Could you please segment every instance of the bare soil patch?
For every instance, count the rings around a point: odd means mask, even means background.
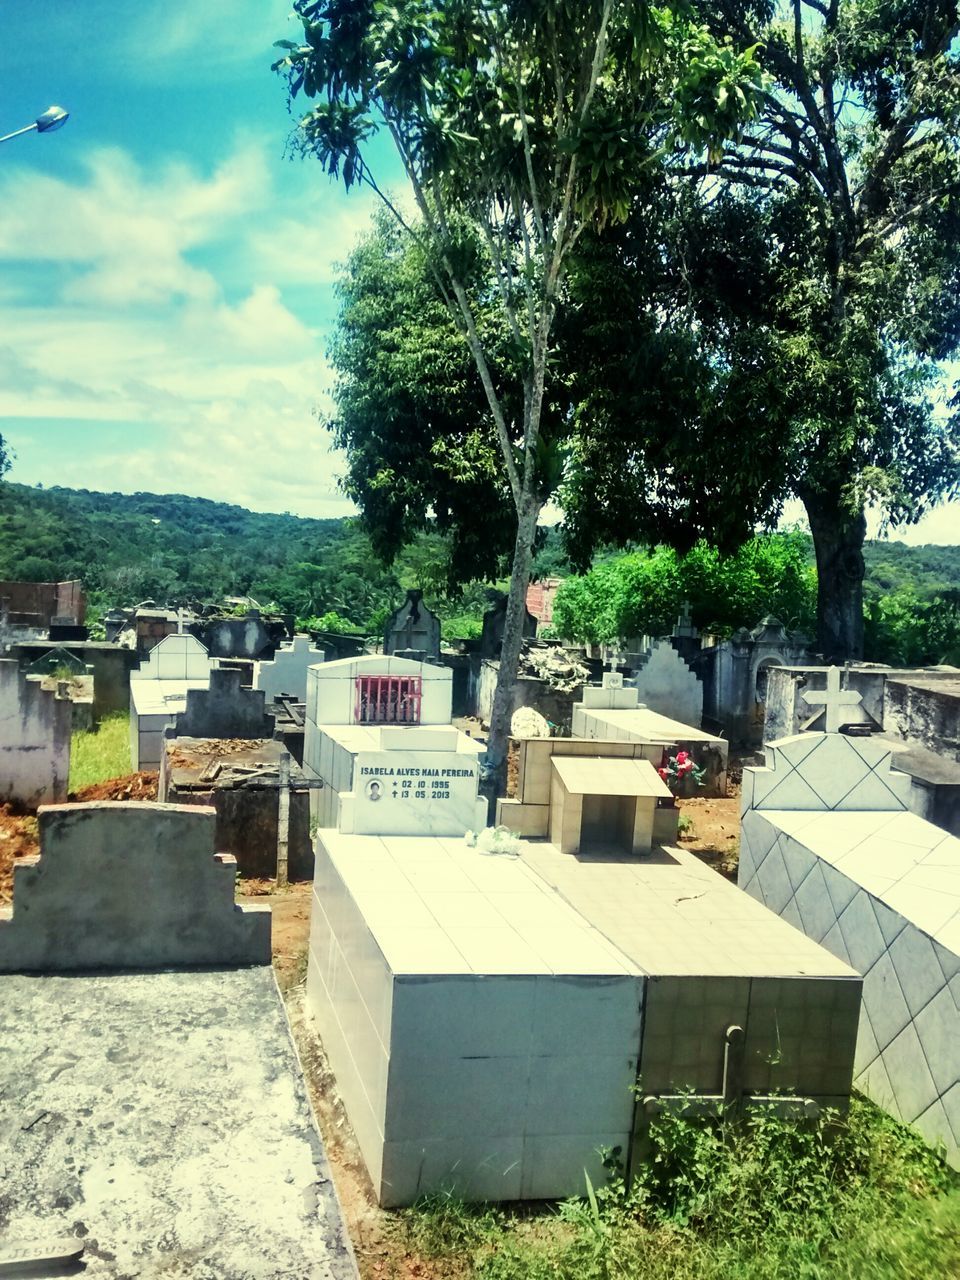
[[[39,851],[36,816],[32,814],[16,811],[14,806],[6,804],[0,806],[0,905],[7,905],[12,901],[14,864],[17,859],[37,855]]]
[[[159,773],[145,771],[99,782],[82,788],[69,794],[70,802],[119,801],[157,801]]]

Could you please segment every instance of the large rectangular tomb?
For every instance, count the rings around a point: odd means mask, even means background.
[[[749,1105],[803,1111],[846,1104],[851,1085],[861,983],[858,974],[689,855],[655,841],[661,800],[671,798],[648,759],[545,756],[551,800],[548,826],[559,844],[521,841],[505,832],[474,834],[478,773],[458,734],[446,726],[349,725],[318,736],[332,742],[350,733],[348,789],[339,791],[337,821],[318,833],[306,994],[378,1196],[383,1205],[408,1204],[422,1194],[452,1191],[471,1200],[576,1196],[603,1176],[601,1152],[613,1150],[627,1163],[643,1157],[649,1118],[658,1110],[707,1109],[715,1114]],[[373,733],[379,750],[366,751],[360,735]]]
[[[863,994],[855,1069],[855,1084],[899,1119],[916,1127],[931,1144],[943,1144],[948,1162],[960,1169],[960,840],[909,811],[911,778],[891,768],[891,744],[877,737],[846,737],[833,726],[829,732],[794,735],[766,745],[767,767],[745,770],[739,879],[743,889],[863,974]],[[830,703],[849,692],[829,688],[806,697]]]
[[[583,1192],[585,1168],[596,1184],[604,1179],[599,1148],[628,1148],[632,1127],[644,984],[637,968],[520,859],[485,854],[459,838],[353,835],[324,830],[318,840],[306,995],[376,1191],[384,1206],[409,1204],[422,1194],[452,1189],[467,1198],[498,1200],[559,1197]]]
[[[620,673],[605,673],[603,687],[584,687],[582,702],[574,705],[572,715],[572,734],[574,738],[651,744],[664,743],[675,749],[682,748],[690,753],[705,773],[702,794],[710,796],[725,795],[728,743],[721,737],[641,705],[637,688],[623,686]]]

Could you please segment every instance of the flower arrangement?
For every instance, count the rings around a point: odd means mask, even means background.
[[[673,756],[669,756],[664,752],[664,762],[658,770],[659,775],[664,782],[673,789],[683,783],[691,782],[698,787],[703,786],[705,770],[697,766],[690,754],[684,750],[680,750]]]

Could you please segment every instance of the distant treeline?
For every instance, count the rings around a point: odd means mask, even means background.
[[[0,579],[43,581],[81,578],[95,606],[129,605],[148,598],[173,604],[251,595],[267,607],[294,614],[301,621],[378,633],[388,612],[400,603],[407,586],[423,587],[428,603],[440,613],[448,636],[476,634],[487,596],[485,584],[469,584],[452,597],[445,589],[449,564],[445,539],[425,533],[388,568],[378,560],[357,521],[256,513],[238,506],[180,495],[122,494],[0,483]],[[787,533],[754,538],[737,556],[722,558],[704,544],[682,559],[664,548],[601,557],[592,573],[567,586],[558,619],[571,639],[598,639],[668,629],[685,600],[691,602],[697,622],[724,631],[752,625],[771,612],[793,627],[812,630],[816,586],[810,541],[803,534]],[[866,624],[868,659],[899,663],[960,662],[960,546],[909,547],[896,541],[867,543]],[[557,532],[550,531],[537,557],[536,572],[543,577],[570,574]]]

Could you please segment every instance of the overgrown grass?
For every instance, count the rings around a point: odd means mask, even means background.
[[[847,1118],[800,1125],[758,1114],[737,1132],[664,1117],[653,1130],[653,1157],[629,1191],[616,1172],[608,1185],[550,1211],[465,1205],[453,1198],[435,1197],[402,1214],[398,1226],[408,1250],[435,1261],[427,1274],[477,1280],[892,1280],[938,1280],[960,1276],[960,1180],[918,1138],[866,1101],[855,1101]]]
[[[129,717],[127,713],[119,712],[102,719],[97,730],[93,732],[79,731],[73,734],[71,744],[71,757],[68,787],[70,791],[75,791],[99,782],[123,776],[131,772],[129,733]]]

